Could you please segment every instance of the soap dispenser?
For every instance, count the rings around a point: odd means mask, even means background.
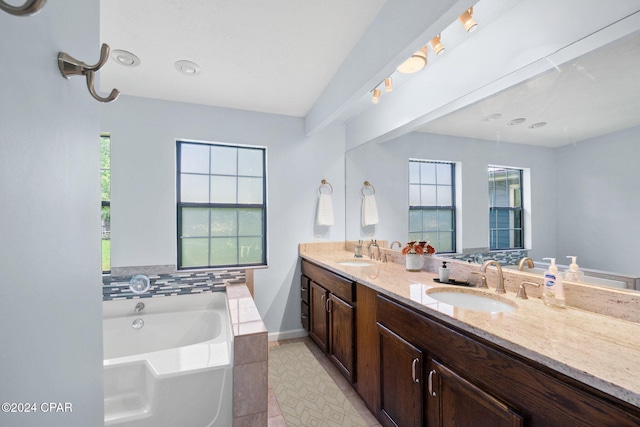
[[[363,257],[362,252],[362,240],[359,240],[357,245],[354,246],[354,257],[357,258],[361,258]]]
[[[447,264],[444,260],[442,264],[442,267],[439,268],[439,281],[442,283],[448,283],[449,281],[449,270],[446,265]]]
[[[583,282],[584,276],[584,272],[580,270],[578,265],[576,262],[577,256],[567,256],[567,258],[571,258],[572,262],[570,265],[569,270],[565,272],[565,279],[569,281],[576,282]]]
[[[564,292],[561,278],[558,272],[557,266],[555,264],[555,258],[544,258],[542,259],[551,261],[549,268],[544,272],[543,300],[546,305],[556,307],[563,308],[565,304]]]

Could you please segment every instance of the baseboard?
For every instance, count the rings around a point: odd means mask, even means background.
[[[298,330],[293,330],[281,332],[268,333],[268,341],[280,341],[289,339],[300,338],[307,336],[308,332],[304,329],[296,329]]]

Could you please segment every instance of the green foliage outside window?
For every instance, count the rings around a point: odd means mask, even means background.
[[[111,267],[110,260],[110,189],[111,180],[110,161],[110,135],[100,135],[100,172],[101,194],[101,224],[102,246],[102,272],[109,272]]]

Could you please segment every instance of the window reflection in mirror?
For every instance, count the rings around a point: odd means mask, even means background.
[[[640,238],[640,223],[636,219],[640,206],[637,185],[640,180],[640,88],[636,77],[640,71],[640,30],[587,54],[570,60],[540,75],[422,125],[418,129],[382,143],[367,143],[352,149],[346,155],[346,201],[347,239],[361,239],[353,210],[357,210],[356,183],[365,179],[376,180],[381,221],[376,231],[377,239],[400,240],[411,229],[405,214],[410,196],[405,177],[410,176],[408,159],[445,159],[459,163],[460,185],[456,187],[457,225],[457,252],[490,246],[487,169],[488,165],[512,165],[527,171],[522,178],[522,217],[514,213],[509,219],[508,245],[530,247],[530,255],[535,261],[550,256],[564,261],[568,255],[576,255],[581,268],[615,273],[631,277],[640,277],[637,242]],[[507,126],[512,119],[523,116],[523,110],[527,110],[527,121],[516,126]],[[500,119],[487,122],[482,119],[494,113],[501,113]],[[521,222],[525,229],[520,237],[516,232]],[[531,126],[545,121],[546,126]]]

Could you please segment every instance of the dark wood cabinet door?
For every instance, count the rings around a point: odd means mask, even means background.
[[[429,367],[427,397],[427,403],[429,422],[429,426],[452,427],[472,426],[477,427],[523,427],[523,418],[507,405],[457,374],[435,360],[431,360]]]
[[[423,399],[423,380],[422,376],[423,358],[422,351],[379,323],[378,324],[380,339],[380,407],[378,418],[384,426],[422,427]]]
[[[324,352],[328,352],[329,340],[328,318],[327,305],[328,291],[321,286],[313,281],[310,281],[310,328],[309,335]]]
[[[329,356],[350,382],[353,383],[355,379],[355,323],[354,310],[353,306],[330,293],[328,308],[330,329],[329,338],[330,342],[329,349]]]

